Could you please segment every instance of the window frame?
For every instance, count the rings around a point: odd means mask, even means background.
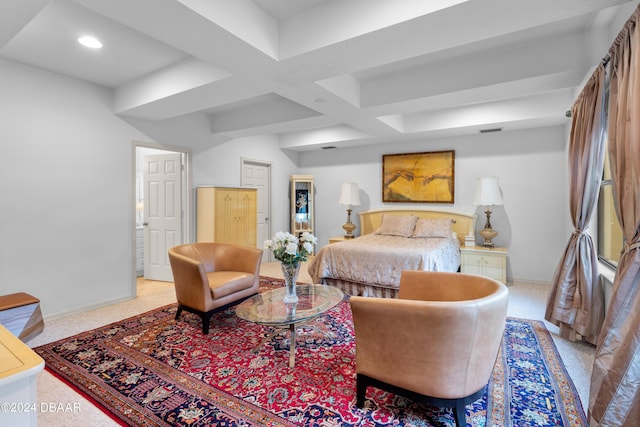
[[[605,157],[602,180],[601,179],[597,205],[597,237],[596,252],[599,261],[615,271],[617,270],[618,261],[623,247],[624,241],[622,233],[622,228],[619,223],[613,198],[613,181],[611,177],[608,151],[605,149]],[[619,241],[618,253],[612,246]],[[619,239],[614,241],[614,233],[619,234]],[[610,221],[608,225],[603,222]]]

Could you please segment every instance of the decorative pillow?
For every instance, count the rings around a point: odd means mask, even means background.
[[[376,234],[383,235],[388,235],[406,237],[411,237],[413,233],[417,219],[417,217],[412,215],[383,215],[380,228],[376,232]]]
[[[415,228],[413,233],[413,237],[417,238],[440,237],[452,238],[452,220],[449,218],[444,218],[432,219],[420,218],[416,223]]]

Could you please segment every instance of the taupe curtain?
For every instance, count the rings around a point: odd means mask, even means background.
[[[617,216],[622,227],[625,242],[616,273],[611,301],[598,342],[593,369],[589,402],[589,421],[591,426],[637,426],[640,421],[640,218],[640,74],[640,35],[636,28],[640,10],[639,6],[618,36],[610,51],[611,78],[609,112],[609,151],[613,188],[613,195]]]
[[[606,134],[605,129],[605,68],[600,64],[572,107],[572,123],[569,146],[569,170],[570,210],[574,231],[569,240],[563,257],[555,272],[546,307],[545,319],[560,327],[561,334],[565,339],[580,333],[587,341],[595,344],[602,325],[604,314],[604,298],[599,279],[597,265],[597,255],[592,238],[586,231],[596,208],[603,171]]]

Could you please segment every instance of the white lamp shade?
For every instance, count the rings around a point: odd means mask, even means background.
[[[343,183],[342,186],[341,197],[340,195],[339,204],[342,205],[360,206],[359,189],[357,183]]]
[[[483,177],[477,179],[477,185],[473,204],[477,206],[482,205],[488,206],[493,205],[503,205],[503,201],[501,191],[499,187],[497,177]]]

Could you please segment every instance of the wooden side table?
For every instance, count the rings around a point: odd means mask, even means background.
[[[507,249],[499,247],[493,248],[489,248],[481,246],[465,246],[461,248],[461,272],[466,273],[477,274],[486,276],[502,282],[506,284],[506,267]]]
[[[12,294],[0,296],[0,324],[4,325],[7,329],[21,340],[26,341],[32,338],[44,330],[44,322],[40,307],[40,300],[27,293],[20,292]]]

